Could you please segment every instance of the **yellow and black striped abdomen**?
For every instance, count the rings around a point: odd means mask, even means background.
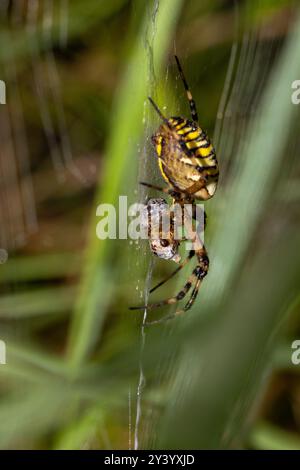
[[[162,174],[166,181],[174,187],[182,191],[186,191],[204,177],[206,181],[205,187],[204,187],[192,195],[197,199],[206,200],[214,195],[217,185],[219,173],[217,160],[214,148],[206,134],[195,122],[178,117],[173,117],[168,120],[169,126],[162,124],[153,138],[159,162],[159,166]]]

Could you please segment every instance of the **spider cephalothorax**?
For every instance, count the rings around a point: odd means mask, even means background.
[[[148,98],[161,119],[162,123],[152,137],[152,141],[154,145],[159,168],[163,177],[168,184],[168,188],[163,188],[147,183],[140,183],[146,186],[161,191],[170,195],[173,200],[172,205],[177,204],[183,207],[187,204],[192,205],[192,211],[189,217],[185,218],[185,228],[188,239],[194,241],[194,249],[190,251],[187,257],[177,268],[167,279],[161,282],[149,292],[152,292],[180,270],[195,256],[197,260],[197,264],[184,286],[176,296],[159,302],[139,307],[134,307],[130,309],[150,309],[176,303],[184,298],[192,288],[192,292],[188,301],[183,308],[159,320],[149,323],[157,323],[174,317],[190,309],[196,299],[201,282],[208,272],[209,260],[204,245],[193,229],[193,219],[196,207],[196,200],[206,201],[212,197],[216,191],[219,174],[218,164],[214,148],[205,131],[199,126],[196,106],[177,57],[175,56],[179,72],[185,88],[191,111],[191,120],[180,117],[174,117],[166,118],[151,97]],[[170,217],[174,217],[174,211],[169,209]],[[172,231],[168,236],[168,240],[173,240]],[[175,251],[179,249],[179,244],[173,247]],[[163,249],[158,257],[163,258]],[[155,254],[155,247],[150,247]]]

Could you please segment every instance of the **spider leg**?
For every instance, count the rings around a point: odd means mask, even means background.
[[[190,197],[193,197],[194,194],[201,190],[205,190],[205,195],[201,196],[203,200],[206,200],[210,198],[210,196],[207,189],[208,179],[206,174],[202,174],[199,179],[199,180],[194,183],[186,189],[185,190],[185,194]]]
[[[184,298],[191,288],[194,282],[196,282],[195,286],[199,285],[202,280],[206,275],[208,271],[209,261],[206,252],[205,248],[200,249],[197,253],[198,262],[192,273],[189,277],[186,283],[176,296],[163,300],[159,302],[141,306],[134,307],[130,307],[130,310],[150,310],[161,307],[167,305],[171,305],[176,303]],[[199,286],[196,291],[194,287],[190,300],[184,308],[188,310],[192,305],[197,295],[199,288]]]
[[[203,278],[198,278],[196,282],[195,286],[190,297],[190,298],[184,307],[182,311],[182,313],[186,312],[187,311],[191,308],[197,297],[201,282]],[[178,312],[175,312],[175,316],[178,316],[180,313],[180,311],[176,311]]]
[[[167,188],[163,188],[159,186],[151,184],[152,183],[143,182],[139,182],[140,185],[147,187],[151,189],[155,189],[155,190],[163,192],[173,197],[174,197],[178,196],[178,192],[173,190],[174,189]]]
[[[158,115],[164,123],[170,130],[171,128],[170,124],[168,120],[163,114],[156,103],[155,103],[153,99],[149,96],[148,99],[151,104],[157,113]]]
[[[163,323],[166,321],[172,320],[174,318],[182,314],[183,314],[191,308],[197,296],[200,287],[201,281],[201,279],[198,279],[193,290],[190,298],[186,305],[185,305],[183,309],[178,310],[171,314],[165,316],[160,319],[145,323],[145,326],[150,326],[150,325]]]
[[[207,179],[206,175],[201,175],[201,176],[198,181],[197,181],[187,188],[185,191],[187,194],[192,195],[196,193],[207,185]]]
[[[164,284],[179,272],[192,258],[195,254],[195,251],[191,249],[186,259],[167,277],[163,280],[161,281],[148,292],[151,293]]]
[[[190,196],[191,196],[196,193],[207,185],[207,176],[205,175],[201,175],[200,179],[194,183],[184,191],[184,193]],[[180,191],[177,191],[173,189],[167,188],[163,188],[159,186],[149,183],[140,181],[139,184],[148,188],[157,190],[169,195],[175,199],[178,199],[180,196]]]
[[[198,260],[198,264],[194,270],[192,275],[196,280],[193,290],[190,297],[188,301],[182,309],[178,310],[173,313],[163,317],[160,319],[145,323],[145,326],[149,326],[153,324],[158,324],[167,321],[171,320],[176,317],[184,313],[189,310],[192,306],[198,294],[201,283],[208,271],[209,261],[205,250],[203,247],[202,253],[197,253]]]
[[[189,87],[182,69],[181,65],[177,56],[175,54],[175,58],[180,76],[184,86],[190,106],[191,114],[193,121],[198,121],[198,116],[195,102],[193,99],[192,94]]]
[[[188,292],[192,286],[193,274],[188,280],[184,286],[176,296],[160,301],[159,302],[146,305],[133,307],[129,307],[129,310],[146,310],[144,309],[151,310],[157,308],[162,307],[166,305],[171,305],[176,303],[180,300],[183,299]]]
[[[168,193],[168,188],[163,188],[159,186],[149,183],[140,181],[139,184],[146,187],[160,191],[166,193]]]

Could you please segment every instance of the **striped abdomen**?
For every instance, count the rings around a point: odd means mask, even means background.
[[[217,185],[219,173],[215,151],[205,132],[194,122],[178,117],[168,119],[169,126],[162,124],[153,138],[159,160],[159,166],[162,174],[166,181],[174,187],[184,192],[200,180],[206,179],[205,186],[192,195],[197,199],[206,200],[214,195]]]

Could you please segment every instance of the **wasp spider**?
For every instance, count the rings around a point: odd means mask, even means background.
[[[191,204],[194,213],[196,206],[196,200],[205,201],[211,198],[216,191],[219,175],[218,164],[214,148],[205,131],[199,126],[196,106],[179,61],[175,55],[176,63],[186,92],[191,114],[191,120],[180,117],[174,117],[166,118],[150,96],[149,101],[159,116],[162,122],[152,138],[160,171],[168,186],[163,188],[147,183],[140,184],[163,192],[171,196],[174,204],[176,203],[183,207],[187,204]],[[172,231],[172,224],[173,211],[170,210],[171,221],[169,234],[165,234],[158,237],[163,244],[159,243],[159,248],[150,240],[151,249],[158,256],[165,259],[166,250],[173,251],[173,259],[179,264],[176,270],[166,279],[153,288],[150,292],[154,291],[182,269],[191,259],[196,258],[196,265],[184,286],[177,295],[156,303],[149,304],[145,306],[131,307],[132,310],[139,309],[152,309],[176,303],[181,300],[191,291],[191,295],[183,308],[156,321],[149,322],[148,324],[159,323],[173,318],[185,312],[191,308],[197,296],[202,281],[207,274],[209,266],[209,259],[204,244],[198,239],[194,240],[194,249],[189,251],[187,258],[181,263],[174,258],[178,251],[180,241],[175,243]],[[193,235],[193,215],[184,223],[190,239]]]

